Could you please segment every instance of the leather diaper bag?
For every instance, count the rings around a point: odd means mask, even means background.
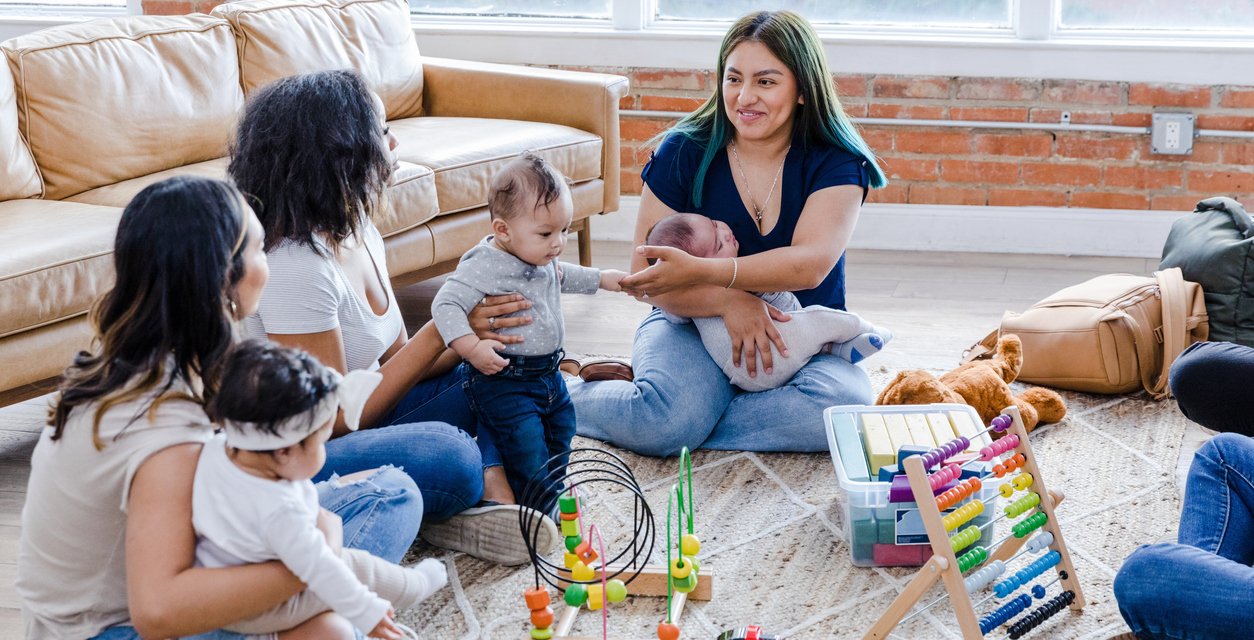
[[[1198,284],[1185,281],[1179,267],[1156,272],[1153,277],[1124,274],[1104,275],[1061,290],[1035,304],[1022,313],[1005,312],[1000,327],[964,353],[964,362],[993,356],[999,334],[1016,334],[1023,343],[1023,363],[1018,380],[1040,385],[1099,394],[1129,393],[1143,388],[1156,399],[1168,397],[1168,370],[1180,353],[1191,343],[1208,339],[1208,320],[1202,289]]]

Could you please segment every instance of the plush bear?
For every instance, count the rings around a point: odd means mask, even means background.
[[[875,400],[877,405],[897,405],[939,403],[964,403],[974,407],[986,425],[1006,407],[1012,404],[1018,406],[1025,428],[1030,432],[1040,423],[1052,423],[1060,421],[1066,414],[1065,402],[1057,392],[1034,386],[1015,396],[1008,384],[1016,379],[1022,366],[1022,344],[1017,336],[1008,334],[1000,337],[997,350],[991,359],[966,363],[938,378],[927,371],[916,369],[899,372]]]

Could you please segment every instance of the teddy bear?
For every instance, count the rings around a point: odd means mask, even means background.
[[[988,423],[1006,407],[1012,404],[1018,406],[1025,429],[1030,432],[1040,423],[1052,423],[1060,421],[1067,413],[1063,398],[1054,391],[1037,387],[1030,388],[1016,396],[1008,385],[1019,375],[1023,358],[1021,340],[1013,334],[1000,336],[995,354],[989,359],[965,363],[939,377],[920,369],[901,371],[876,398],[876,405],[895,405],[941,403],[961,403],[970,405],[976,409],[984,423]]]

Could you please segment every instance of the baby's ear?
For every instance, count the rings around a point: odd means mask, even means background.
[[[508,222],[501,218],[493,217],[491,223],[492,231],[494,235],[502,235],[508,237],[509,233],[509,227]]]

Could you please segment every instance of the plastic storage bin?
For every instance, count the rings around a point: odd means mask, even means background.
[[[953,424],[950,413],[955,411],[965,413],[977,431],[985,429],[982,420],[971,406],[959,404],[885,406],[849,405],[830,407],[824,411],[824,422],[830,449],[839,484],[846,493],[845,510],[846,535],[851,548],[853,564],[857,566],[920,566],[933,554],[914,502],[889,502],[891,482],[878,481],[867,466],[861,469],[870,479],[864,480],[851,478],[847,466],[857,472],[858,460],[867,465],[862,414],[943,414]],[[968,524],[979,526],[997,516],[997,504],[1000,498],[999,488],[1006,480],[990,476],[983,480],[981,491],[974,497],[984,501],[986,509]],[[986,432],[973,439],[971,448],[976,450],[992,441]],[[992,527],[984,530],[978,544],[988,546],[992,541]]]

